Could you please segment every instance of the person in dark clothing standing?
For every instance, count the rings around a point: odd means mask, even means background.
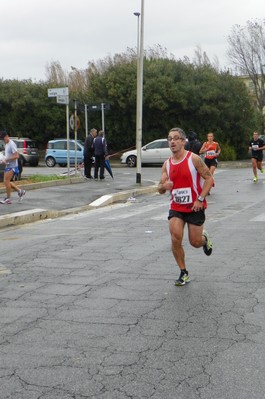
[[[93,146],[94,138],[95,138],[97,134],[97,130],[94,128],[90,130],[90,134],[86,137],[84,145],[84,176],[88,179],[92,179],[91,172],[91,167],[92,169],[94,150]]]
[[[198,140],[196,132],[190,131],[188,135],[188,140],[185,145],[185,150],[191,151],[192,152],[198,155],[199,155],[199,152],[202,146],[202,143]]]
[[[104,175],[105,165],[105,158],[107,155],[107,148],[106,141],[104,137],[104,133],[101,129],[101,131],[99,131],[98,136],[94,139],[93,148],[94,146],[95,161],[94,178],[98,180],[98,171],[100,171],[100,180],[101,180],[105,179]]]

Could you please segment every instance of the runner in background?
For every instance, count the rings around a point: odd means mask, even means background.
[[[25,195],[26,191],[19,188],[12,180],[16,176],[19,174],[18,161],[19,156],[15,142],[11,139],[6,131],[0,131],[0,139],[2,139],[5,145],[5,156],[1,159],[1,163],[5,165],[4,174],[4,182],[6,189],[6,196],[0,203],[8,205],[11,205],[11,193],[12,189],[17,191],[20,202]]]
[[[220,154],[221,150],[219,143],[214,141],[214,135],[211,131],[207,136],[207,141],[203,143],[203,144],[199,152],[199,153],[204,155],[204,161],[205,163],[208,167],[213,176],[218,163],[217,158]],[[213,182],[213,188],[215,184]]]
[[[252,167],[254,176],[253,180],[254,184],[258,182],[257,170],[259,169],[262,174],[263,172],[262,162],[263,158],[263,151],[265,147],[264,141],[260,138],[258,132],[255,131],[253,134],[253,138],[249,143],[249,151],[251,151],[252,161]]]

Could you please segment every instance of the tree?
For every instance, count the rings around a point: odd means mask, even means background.
[[[246,157],[246,143],[258,120],[257,113],[251,104],[246,87],[242,81],[228,72],[219,72],[215,66],[210,64],[207,55],[197,52],[197,62],[192,64],[186,56],[183,60],[176,60],[172,55],[168,56],[166,50],[158,46],[145,50],[144,63],[143,106],[143,145],[152,140],[167,136],[167,132],[174,126],[180,126],[186,131],[195,130],[203,141],[210,130],[216,134],[216,139],[229,148],[235,149],[238,158]],[[72,98],[83,104],[110,104],[110,110],[105,111],[105,127],[109,150],[114,151],[122,151],[135,145],[136,125],[137,50],[128,48],[126,52],[89,63],[87,69],[79,70],[73,67],[68,75],[64,72],[59,63],[53,63],[50,67],[50,81],[35,83],[31,81],[0,81],[0,127],[5,128],[13,135],[26,135],[37,141],[40,146],[45,145],[49,139],[66,136],[65,107],[57,104],[55,98],[48,98],[47,93],[48,88],[68,85],[70,93],[70,111],[73,106]],[[88,128],[101,128],[101,112],[92,112],[88,111]],[[85,139],[85,119],[80,107],[78,111],[81,122],[81,128],[78,132],[78,139]]]
[[[219,140],[235,148],[239,158],[246,156],[246,146],[252,126],[254,111],[251,105],[247,90],[243,82],[228,72],[220,73],[207,62],[202,62],[198,65],[194,65],[187,60],[177,60],[164,54],[146,51],[144,61],[143,116],[143,144],[157,138],[166,137],[168,130],[173,126],[180,126],[187,130],[191,129],[197,131],[202,140],[209,131],[214,131]],[[92,62],[87,72],[88,89],[87,94],[89,101],[102,102],[108,102],[112,105],[107,120],[107,136],[115,149],[122,149],[135,145],[136,64],[135,54],[131,52],[112,58],[108,57],[96,64]]]
[[[253,84],[257,102],[258,108],[263,115],[263,122],[262,129],[264,132],[264,123],[265,89],[264,91],[265,83],[265,42],[264,21],[260,22],[256,21],[247,21],[246,26],[235,25],[232,29],[232,33],[228,37],[229,50],[227,54],[232,64],[243,74],[247,75]]]
[[[39,145],[45,145],[49,139],[60,136],[65,138],[65,110],[51,99],[47,97],[47,92],[48,86],[43,83],[34,83],[30,80],[21,81],[15,80],[0,80],[0,103],[2,106],[0,112],[0,127],[6,129],[11,136],[29,137],[37,141]]]

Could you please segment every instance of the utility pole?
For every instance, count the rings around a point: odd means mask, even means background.
[[[142,162],[141,158],[142,136],[142,120],[143,98],[143,51],[144,29],[144,0],[141,0],[141,13],[135,13],[139,20],[140,15],[140,39],[137,39],[137,43],[140,43],[140,47],[137,50],[137,93],[136,116],[136,140],[137,160],[137,164],[136,183],[141,184],[141,162]],[[139,37],[139,26],[138,28],[137,37]]]

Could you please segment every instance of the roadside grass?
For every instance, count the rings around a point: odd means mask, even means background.
[[[26,176],[26,180],[32,183],[36,183],[50,181],[59,180],[63,180],[68,179],[68,176],[49,175],[32,175],[27,177]],[[24,180],[23,177],[22,180]]]
[[[23,176],[21,180],[17,180],[13,182],[19,186],[22,186],[26,184],[31,184],[44,182],[57,181],[62,180],[66,180],[69,178],[66,174],[66,176],[50,175],[49,175],[33,175],[29,176]],[[0,189],[4,188],[5,187],[4,182],[0,182]],[[73,178],[75,176],[70,176],[70,178]]]

